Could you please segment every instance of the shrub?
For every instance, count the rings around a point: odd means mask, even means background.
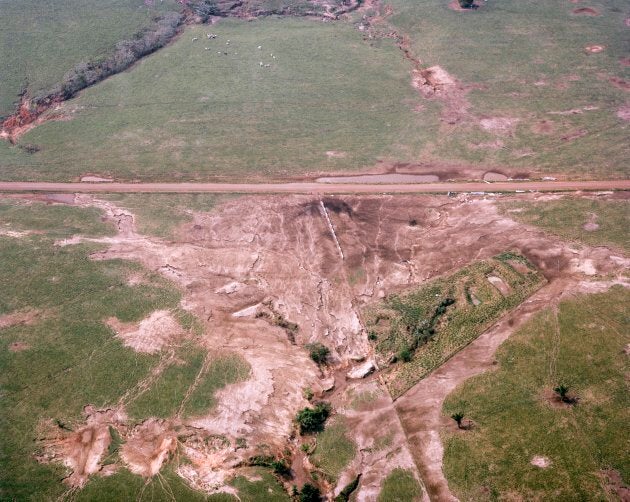
[[[408,348],[404,348],[399,352],[398,357],[398,359],[402,360],[404,362],[410,362],[412,358],[412,351]]]
[[[305,483],[300,492],[299,499],[300,502],[321,502],[321,495],[319,489],[315,486],[309,483]]]
[[[349,484],[345,486],[339,494],[334,500],[336,502],[348,502],[352,493],[357,489],[362,474],[358,474]]]
[[[459,0],[459,3],[460,7],[468,9],[472,8],[474,3],[474,0]]]
[[[463,428],[462,427],[462,422],[464,417],[464,413],[462,412],[457,412],[450,416],[456,422],[459,429]]]
[[[283,459],[279,459],[281,460],[276,460],[272,461],[270,465],[274,473],[280,476],[285,477],[291,477],[291,470],[287,462]]]
[[[330,353],[329,349],[321,343],[317,342],[312,344],[307,344],[306,347],[309,351],[310,358],[319,365],[325,364]]]
[[[300,430],[300,434],[304,434],[322,431],[325,423],[330,414],[331,408],[329,403],[323,402],[316,404],[314,408],[304,408],[297,413],[296,418],[296,422],[298,423]]]

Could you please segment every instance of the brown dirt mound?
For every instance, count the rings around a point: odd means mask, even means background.
[[[600,475],[605,481],[608,491],[615,495],[620,502],[626,502],[630,501],[630,488],[624,483],[619,471],[612,469],[600,471]]]
[[[486,181],[504,181],[508,179],[508,177],[502,173],[490,171],[486,172],[483,176],[483,180]]]
[[[107,325],[110,326],[123,341],[124,345],[133,349],[138,352],[154,354],[159,351],[173,340],[182,336],[184,332],[176,319],[174,319],[170,312],[165,310],[155,311],[148,317],[137,323],[121,323],[117,318],[111,318],[107,320]]]
[[[177,436],[167,421],[155,419],[149,419],[133,429],[130,433],[126,443],[121,447],[120,456],[132,473],[146,477],[152,477],[158,473],[162,465],[177,448]]]
[[[85,485],[90,475],[100,472],[102,468],[100,461],[112,441],[108,424],[118,422],[124,419],[124,415],[114,409],[96,410],[90,406],[86,406],[84,410],[87,417],[87,424],[74,431],[71,427],[58,421],[48,420],[41,423],[38,428],[38,439],[42,446],[42,453],[35,458],[42,463],[61,462],[71,471],[70,475],[64,479],[65,483],[75,488],[79,488]]]
[[[600,14],[598,10],[591,7],[582,7],[580,8],[576,8],[571,12],[575,15],[598,16],[600,15]]]
[[[549,135],[553,133],[554,129],[554,123],[549,120],[540,120],[534,124],[531,128],[532,132],[543,135]]]

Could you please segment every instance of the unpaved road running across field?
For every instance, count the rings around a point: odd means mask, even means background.
[[[254,184],[218,183],[67,183],[33,182],[0,182],[0,192],[17,192],[40,191],[47,192],[116,193],[271,193],[321,194],[342,193],[436,193],[459,192],[505,192],[530,191],[626,190],[630,190],[630,180],[606,180],[604,181],[530,181],[485,183],[479,182],[396,184],[347,184],[306,182],[296,183],[262,183]]]

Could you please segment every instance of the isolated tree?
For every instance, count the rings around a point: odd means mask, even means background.
[[[324,429],[324,425],[330,414],[331,410],[330,404],[325,402],[321,402],[316,404],[313,408],[304,408],[297,413],[296,418],[296,422],[298,423],[300,430],[300,434],[306,434],[315,432],[319,432]]]
[[[464,413],[462,412],[457,412],[453,414],[452,413],[451,417],[457,424],[458,428],[461,429],[462,429],[462,422],[464,417]]]
[[[552,390],[558,395],[562,402],[568,403],[572,402],[568,395],[569,387],[562,384],[560,384]]]
[[[318,342],[317,343],[307,344],[306,347],[309,352],[311,359],[319,365],[326,364],[330,351],[326,346]]]
[[[473,7],[474,1],[475,0],[459,0],[459,4],[461,8],[469,9]]]
[[[300,502],[321,502],[321,495],[319,489],[315,486],[309,483],[305,483],[300,492],[299,499]]]

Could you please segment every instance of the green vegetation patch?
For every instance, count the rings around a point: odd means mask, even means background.
[[[391,0],[387,5],[393,12],[385,21],[400,34],[408,36],[411,52],[422,61],[424,67],[439,65],[465,86],[470,86],[464,98],[470,103],[469,114],[460,115],[461,122],[446,132],[435,130],[432,141],[423,152],[421,160],[464,161],[483,166],[510,166],[528,172],[529,168],[552,173],[561,172],[584,177],[628,177],[630,148],[627,139],[627,123],[617,114],[627,101],[627,83],[630,78],[630,68],[620,62],[627,57],[630,32],[625,24],[627,0],[592,0],[587,6],[564,2],[543,2],[532,0],[480,2],[480,9],[459,13],[449,8],[450,0]],[[461,101],[452,101],[444,106],[445,120],[461,113]],[[576,15],[572,11],[581,7],[593,8],[598,15]],[[599,45],[604,48],[600,53],[589,53],[585,47]]]
[[[342,416],[337,416],[332,423],[327,426],[325,430],[317,435],[316,449],[310,458],[316,467],[322,471],[331,482],[336,482],[343,469],[351,462],[355,455],[357,450],[356,446],[353,440],[348,437],[348,430],[346,425]]]
[[[249,476],[237,476],[229,483],[238,490],[238,499],[243,502],[287,502],[291,500],[289,496],[284,490],[282,486],[268,470],[261,468],[253,468]]]
[[[234,195],[197,194],[109,194],[106,198],[127,209],[134,214],[135,222],[140,233],[170,239],[176,237],[176,231],[181,225],[192,222],[194,212],[207,212],[212,210],[217,204],[238,197]]]
[[[402,294],[389,296],[381,303],[367,307],[363,313],[366,329],[377,335],[375,345],[378,356],[384,361],[392,363],[384,377],[389,390],[394,398],[398,397],[429,373],[476,338],[505,312],[521,303],[544,282],[544,278],[520,255],[509,252],[497,256],[492,259],[474,263],[450,275],[433,280],[416,290]]]
[[[378,497],[378,502],[416,502],[421,500],[422,488],[420,484],[409,470],[398,468],[389,473],[382,486],[381,491]]]
[[[416,112],[420,97],[410,84],[409,67],[392,39],[364,41],[360,32],[350,25],[292,18],[266,18],[249,22],[227,18],[211,28],[217,39],[207,39],[208,26],[191,26],[173,43],[146,58],[130,69],[83,91],[78,97],[64,103],[57,112],[70,120],[45,122],[20,138],[19,145],[36,145],[40,150],[30,154],[19,147],[0,142],[0,179],[74,179],[88,172],[123,179],[153,180],[242,179],[357,168],[373,165],[379,157],[412,160],[424,145],[426,129],[438,119],[428,112],[432,104]]]
[[[527,202],[515,201],[502,203],[500,207],[503,213],[522,222],[535,225],[564,239],[572,240],[591,245],[605,245],[619,248],[626,252],[630,252],[630,200],[606,200],[567,198],[541,202]]]
[[[550,310],[543,311],[511,336],[498,350],[499,369],[470,379],[447,398],[444,407],[446,416],[462,409],[475,424],[472,430],[445,434],[444,471],[451,487],[460,500],[499,500],[512,497],[516,493],[525,500],[609,500],[614,491],[604,475],[604,471],[617,471],[625,485],[630,484],[630,464],[627,435],[630,405],[627,389],[628,361],[627,348],[630,341],[630,321],[627,314],[630,291],[617,286],[605,293],[585,296],[561,303],[557,314]],[[561,382],[580,400],[572,407],[551,400],[552,390]],[[536,456],[548,467],[531,465]]]
[[[18,2],[11,0],[0,0],[0,9],[3,21],[0,25],[0,117],[6,116],[14,111],[21,92],[26,92],[28,96],[34,96],[55,86],[77,63],[100,60],[114,53],[116,42],[131,38],[137,33],[154,25],[154,18],[168,11],[177,11],[180,7],[175,0],[154,1],[134,0],[23,0]]]

